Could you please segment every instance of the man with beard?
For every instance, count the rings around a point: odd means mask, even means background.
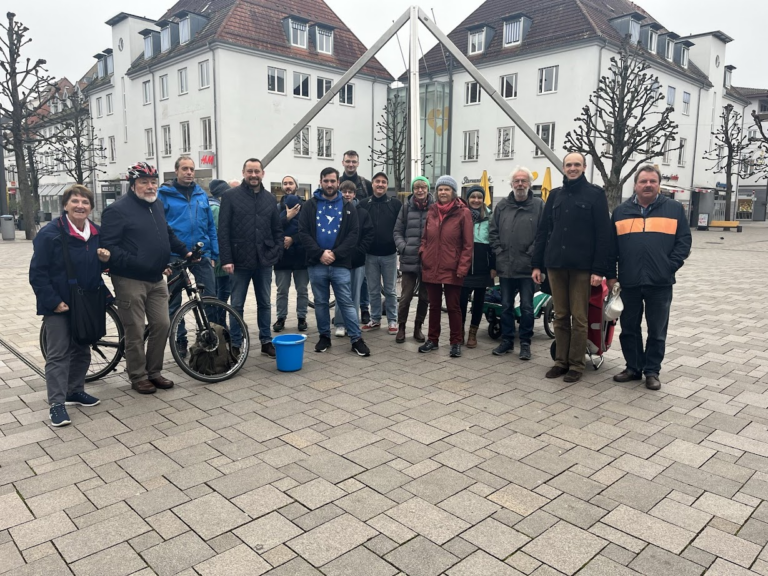
[[[284,236],[275,197],[262,186],[264,173],[260,159],[250,158],[243,165],[243,182],[222,196],[219,218],[219,250],[223,270],[233,276],[232,284],[231,305],[242,315],[249,285],[253,284],[257,303],[257,321],[262,354],[275,359],[275,352],[270,331],[271,317],[271,298],[272,268],[279,260],[284,250]],[[233,323],[231,333],[233,354],[239,355],[242,339],[239,324]]]
[[[510,176],[512,190],[507,198],[501,199],[492,215],[489,232],[489,240],[496,257],[496,268],[500,281],[502,297],[502,313],[501,317],[502,341],[493,351],[494,356],[506,354],[514,349],[515,327],[515,297],[519,292],[521,313],[520,330],[520,350],[519,357],[523,360],[531,360],[530,344],[533,333],[534,318],[533,309],[534,283],[531,277],[532,271],[531,260],[535,238],[544,208],[544,202],[539,198],[534,197],[531,189],[532,174],[527,168],[517,167]]]

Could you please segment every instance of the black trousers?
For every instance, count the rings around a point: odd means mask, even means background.
[[[665,348],[673,290],[672,286],[643,286],[634,288],[622,288],[621,295],[624,306],[620,321],[621,327],[620,341],[627,369],[637,374],[656,376],[660,374]],[[643,314],[647,324],[648,333],[645,345],[643,341],[642,326]]]
[[[465,323],[468,306],[470,299],[470,295],[474,292],[472,299],[472,310],[470,322],[470,326],[479,326],[483,315],[483,309],[485,298],[486,288],[480,288],[462,287],[460,298],[461,313],[462,323]]]

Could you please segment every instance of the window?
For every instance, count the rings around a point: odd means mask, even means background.
[[[143,104],[145,105],[151,103],[151,85],[149,80],[142,82],[142,88]]]
[[[674,47],[675,42],[668,38],[666,40],[665,54],[665,58],[670,61],[673,61]]]
[[[471,55],[482,53],[484,49],[485,29],[483,29],[469,33],[469,43],[468,54]]]
[[[324,158],[328,159],[332,158],[332,130],[325,128],[318,128],[317,132],[318,144],[317,154],[319,158]]]
[[[191,150],[191,144],[190,129],[189,122],[180,122],[181,136],[181,153],[189,153]]]
[[[153,54],[153,45],[152,36],[153,35],[149,34],[144,37],[144,56],[145,60],[152,58]]]
[[[649,39],[648,44],[650,52],[655,54],[658,49],[658,33],[650,28],[649,30]]]
[[[668,86],[668,90],[666,99],[667,101],[667,105],[670,106],[674,106],[675,102],[676,92],[676,88],[672,86]]]
[[[291,20],[291,45],[307,49],[307,25],[308,24]]]
[[[170,49],[171,39],[171,33],[170,28],[171,27],[167,26],[161,30],[161,52],[165,52]]]
[[[172,144],[171,129],[170,125],[162,126],[163,146],[163,156],[171,156],[173,152],[172,149]]]
[[[686,158],[686,147],[687,141],[684,137],[680,139],[680,144],[678,152],[678,166],[683,167],[685,166]]]
[[[180,21],[179,26],[179,30],[180,44],[184,44],[190,41],[190,19],[191,18],[187,17]]]
[[[105,63],[103,59],[99,59],[97,62],[97,74],[99,78],[104,77],[105,75]]]
[[[670,141],[666,139],[662,147],[663,157],[662,163],[666,165],[670,164],[671,157],[670,146]]]
[[[732,73],[730,69],[726,69],[725,71],[724,78],[724,85],[727,89],[731,87],[731,81]]]
[[[717,161],[715,171],[720,171],[724,168],[725,154],[725,150],[724,146],[718,146],[717,151]]]
[[[548,67],[539,69],[539,74],[538,93],[541,94],[552,93],[557,91],[559,66]]]
[[[517,73],[514,74],[511,74],[500,77],[500,91],[503,98],[508,99],[517,98]]]
[[[768,102],[761,101],[760,104],[760,113],[763,113],[768,112]]]
[[[690,114],[690,106],[691,94],[687,92],[685,92],[684,91],[682,100],[683,104],[683,108],[682,111],[683,115],[687,115],[686,116]]]
[[[477,161],[479,154],[479,130],[464,131],[464,143],[463,152],[464,150],[463,160],[468,161]]]
[[[286,75],[286,70],[271,67],[268,67],[268,92],[282,94],[286,93],[285,81]]]
[[[514,127],[503,127],[497,129],[497,159],[511,159],[514,155]]]
[[[106,114],[108,115],[112,115],[113,113],[113,97],[112,93],[110,93],[106,95]]]
[[[187,68],[183,68],[178,70],[178,85],[179,95],[183,95],[188,93],[188,87]]]
[[[99,158],[103,160],[106,159],[106,151],[105,142],[104,138],[99,138],[98,141],[98,154]]]
[[[344,105],[353,106],[354,104],[354,84],[348,84],[343,87],[339,93],[339,98],[340,104]]]
[[[298,72],[294,72],[293,77],[293,92],[295,96],[306,98],[310,98],[310,75]]]
[[[294,156],[301,157],[310,157],[310,146],[309,142],[310,136],[310,127],[306,126],[297,134],[294,140]]]
[[[466,83],[465,88],[465,104],[467,105],[480,103],[481,97],[481,90],[479,84],[476,82],[472,81]]]
[[[212,124],[211,117],[201,118],[202,144],[203,150],[208,151],[213,150],[213,143]]]
[[[209,60],[205,60],[198,63],[199,81],[199,89],[204,89],[210,87],[210,81]]]
[[[638,44],[640,37],[640,22],[634,19],[630,19],[629,31],[630,41],[633,44]]]
[[[100,97],[96,98],[96,106],[97,118],[101,118],[103,114],[102,109],[102,99],[103,98]]]
[[[146,150],[145,148],[147,158],[154,158],[154,146],[153,129],[145,129],[145,134]]]
[[[161,100],[166,100],[169,96],[168,74],[159,77],[160,83],[160,94]]]
[[[756,141],[758,137],[758,133],[756,129],[750,129],[748,132],[748,138],[749,142]]]
[[[320,28],[316,28],[317,32],[316,43],[318,52],[328,54],[333,54],[333,31]]]
[[[505,22],[504,27],[504,45],[505,47],[521,43],[522,20],[517,20]]]
[[[653,101],[654,105],[658,104],[659,100],[661,84],[660,84],[657,79],[653,84],[651,88],[652,88],[653,96],[654,100]]]
[[[554,148],[554,143],[555,123],[546,123],[542,124],[536,124],[536,130],[537,134],[551,150]],[[535,150],[534,156],[538,157],[543,155],[542,151],[537,147]]]
[[[604,144],[604,154],[607,156],[611,156],[613,152],[613,148],[611,144],[606,140]],[[613,133],[614,123],[606,123],[606,133],[612,137],[613,137]]]
[[[688,66],[689,56],[689,51],[688,47],[683,47],[681,50],[681,66],[685,68],[689,67]]]
[[[317,89],[317,99],[321,99],[325,94],[327,92],[331,89],[332,85],[332,80],[330,79],[318,77],[316,85]]]
[[[106,60],[106,67],[107,73],[108,75],[112,75],[114,71],[114,61],[113,54],[108,54]]]

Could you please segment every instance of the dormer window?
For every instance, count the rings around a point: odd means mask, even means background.
[[[732,74],[732,70],[728,68],[725,69],[724,82],[724,87],[727,88],[731,88]]]
[[[665,54],[665,58],[669,61],[673,61],[675,42],[669,38],[667,38],[666,41]]]
[[[180,39],[180,43],[183,44],[190,42],[190,18],[186,17],[180,21],[179,28]]]
[[[171,46],[171,31],[170,26],[167,26],[161,29],[161,52],[165,52],[169,50]]]
[[[333,31],[317,27],[316,30],[316,41],[317,51],[320,53],[329,54],[333,54]]]
[[[147,35],[144,39],[144,55],[145,61],[153,57],[153,44],[151,35]]]
[[[112,75],[114,71],[114,65],[113,54],[108,54],[106,58],[106,71],[108,75]]]
[[[483,52],[485,47],[485,28],[481,28],[481,29],[469,32],[469,41],[468,54],[471,55],[479,54]]]
[[[658,34],[654,29],[649,29],[648,44],[648,50],[652,53],[656,53],[658,49]]]
[[[633,44],[638,44],[640,40],[640,31],[641,25],[639,21],[631,19],[629,23],[629,30],[630,42]]]
[[[520,44],[522,39],[522,19],[513,20],[505,22],[504,27],[504,47]]]
[[[290,25],[291,41],[291,45],[294,46],[306,49],[307,47],[307,24],[304,22],[300,22],[295,20],[291,20]]]
[[[682,47],[681,52],[680,59],[681,57],[681,61],[680,63],[683,68],[687,68],[688,67],[689,57],[689,51],[688,47]]]
[[[104,59],[100,58],[97,63],[97,73],[99,78],[103,78],[105,75],[105,64]]]

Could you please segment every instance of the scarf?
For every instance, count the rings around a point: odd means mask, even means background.
[[[481,210],[479,209],[470,208],[471,213],[472,217],[473,223],[477,223],[480,220],[481,216]]]
[[[448,213],[456,204],[457,200],[454,198],[449,202],[443,205],[444,204],[437,203],[437,208],[440,222],[442,222]]]
[[[427,195],[421,200],[420,200],[415,196],[413,196],[413,201],[415,208],[422,211],[426,209],[428,206],[429,196]]]

